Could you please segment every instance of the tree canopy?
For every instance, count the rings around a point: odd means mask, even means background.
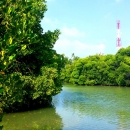
[[[65,67],[66,68],[62,69],[61,78],[63,81],[64,82],[81,85],[96,85],[115,86],[130,86],[130,46],[126,48],[122,48],[114,55],[109,54],[107,55],[97,55],[89,56],[85,58],[79,58],[75,60],[74,60],[70,63],[71,62],[67,62]]]
[[[38,105],[43,106],[50,103],[53,95],[55,95],[61,91],[62,86],[60,78],[60,73],[61,69],[64,65],[64,56],[56,53],[56,52],[53,48],[55,43],[59,37],[60,31],[58,30],[44,32],[40,24],[42,18],[44,18],[44,14],[47,9],[45,0],[4,0],[0,2],[0,62],[0,87],[4,89],[1,95],[1,101],[3,104],[3,109],[6,111],[16,111],[23,110],[24,108],[28,109],[37,107]]]

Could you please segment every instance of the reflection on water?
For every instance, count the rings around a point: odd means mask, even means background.
[[[3,130],[62,130],[62,119],[55,113],[55,109],[53,108],[43,108],[45,109],[41,109],[32,111],[16,113],[9,114],[5,114],[2,122],[3,122],[4,127]]]
[[[62,92],[54,97],[53,98],[53,102],[54,108],[47,108],[31,111],[18,113],[8,114],[4,115],[3,122],[4,126],[4,130],[130,130],[130,88],[112,87],[97,87],[79,86],[65,85]]]
[[[74,129],[81,130],[130,130],[130,88],[110,87],[88,87],[78,86],[80,87],[74,86],[69,86],[65,85],[61,93],[53,98],[53,102],[55,105],[57,113],[61,116],[63,124],[63,130],[76,130]]]

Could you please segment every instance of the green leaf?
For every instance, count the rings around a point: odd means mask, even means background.
[[[0,88],[0,93],[1,93],[5,90],[3,88]]]

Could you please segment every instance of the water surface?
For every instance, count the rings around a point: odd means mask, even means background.
[[[3,119],[4,129],[2,130],[48,130],[83,130],[130,130],[130,88],[118,87],[107,87],[95,86],[97,87],[67,85],[64,85],[63,90],[61,93],[53,97],[53,102],[54,107],[50,108],[45,108],[33,111],[23,112],[20,113],[6,114]]]
[[[56,108],[56,112],[59,114],[62,119],[63,125],[63,130],[130,130],[130,88],[116,87],[94,87],[74,86],[70,85],[66,85],[61,93],[53,98],[53,102],[54,102]]]

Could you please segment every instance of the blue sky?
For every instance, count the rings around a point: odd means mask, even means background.
[[[116,47],[116,41],[117,33],[116,24],[117,20],[120,20],[121,24],[121,31],[122,47],[126,47],[130,45],[130,0],[47,0],[47,6],[48,10],[45,14],[45,16],[41,22],[42,28],[43,26],[44,31],[50,30],[52,31],[56,29],[58,29],[61,31],[61,35],[60,35],[58,40],[55,45],[54,48],[57,52],[57,53],[64,54],[69,57],[71,57],[72,52],[73,53],[77,56],[81,57],[85,57],[89,55],[93,55],[98,53],[109,54],[114,54],[117,52]]]

